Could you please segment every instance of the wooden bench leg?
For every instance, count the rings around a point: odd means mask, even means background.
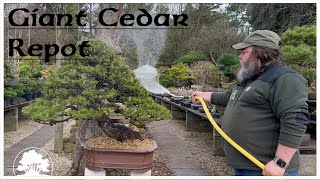
[[[10,110],[4,112],[4,130],[5,132],[12,131],[16,131],[18,128],[18,109],[19,108],[15,107]]]
[[[171,112],[173,119],[180,120],[185,120],[186,118],[186,111],[177,107],[173,105],[171,105]]]

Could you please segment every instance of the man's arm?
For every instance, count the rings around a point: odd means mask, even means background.
[[[307,101],[307,81],[301,76],[297,74],[293,73],[292,74],[288,74],[281,76],[273,86],[270,93],[270,102],[273,110],[275,114],[280,121],[280,128],[279,143],[275,155],[277,157],[289,164],[293,156],[299,147],[306,129],[306,125],[309,121],[308,108],[306,101]],[[280,167],[272,160],[267,163],[265,168],[262,173],[264,175],[282,175],[285,173],[285,169]]]
[[[288,165],[290,161],[297,150],[296,148],[292,148],[285,146],[281,144],[278,144],[277,150],[275,156],[281,159],[287,163]]]
[[[211,103],[216,105],[226,107],[229,101],[232,90],[228,90],[230,91],[222,92],[216,92],[212,93],[211,98]]]
[[[226,106],[228,102],[230,97],[231,91],[223,92],[207,92],[195,91],[191,93],[191,99],[193,103],[200,104],[200,101],[196,100],[195,97],[197,96],[202,97],[205,102],[221,106]]]
[[[275,154],[275,156],[286,162],[288,164],[297,150],[298,149],[288,147],[280,144],[278,144],[277,150]],[[271,160],[266,164],[265,168],[262,173],[265,176],[283,176],[285,172],[285,170],[284,168],[280,168],[275,162],[276,161]]]

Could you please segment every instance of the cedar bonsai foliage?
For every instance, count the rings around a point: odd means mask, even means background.
[[[61,116],[66,115],[78,120],[93,120],[103,118],[110,114],[115,112],[116,108],[115,103],[122,103],[127,107],[120,111],[127,117],[139,124],[143,121],[150,121],[160,119],[169,118],[171,113],[164,107],[155,103],[149,96],[147,91],[142,87],[140,83],[135,77],[133,72],[128,66],[124,64],[124,58],[117,55],[101,41],[93,39],[89,40],[90,47],[85,49],[85,54],[90,53],[89,56],[83,57],[77,54],[63,61],[62,67],[52,74],[44,84],[44,97],[36,99],[36,101],[23,109],[24,113],[36,121],[49,122],[57,119]]]

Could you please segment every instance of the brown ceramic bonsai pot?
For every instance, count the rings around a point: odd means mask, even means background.
[[[102,168],[103,169],[108,168],[131,169],[151,169],[153,160],[153,154],[157,147],[156,142],[152,140],[153,145],[150,149],[144,150],[121,150],[101,148],[95,148],[84,145],[84,158],[86,166],[90,169]]]

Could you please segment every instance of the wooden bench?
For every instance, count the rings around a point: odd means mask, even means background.
[[[12,131],[16,131],[18,128],[18,121],[20,121],[26,119],[26,115],[25,117],[22,113],[22,108],[30,104],[33,101],[25,101],[27,102],[23,102],[17,105],[13,105],[4,107],[4,130],[5,132]]]

